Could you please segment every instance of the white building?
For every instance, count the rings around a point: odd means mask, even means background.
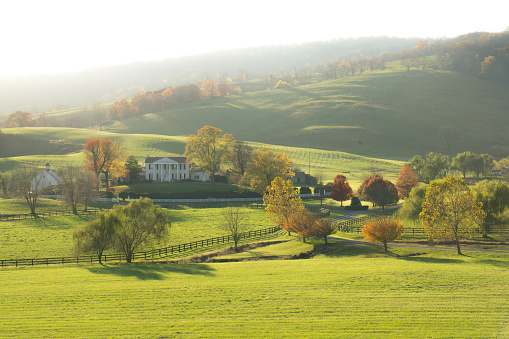
[[[64,182],[63,181],[54,171],[50,169],[50,165],[47,162],[46,167],[46,168],[39,173],[32,181],[32,187],[35,187],[34,186],[39,190],[45,187],[57,185],[58,185]]]
[[[153,157],[147,156],[143,165],[146,180],[161,181],[175,181],[188,179],[200,181],[208,181],[211,177],[204,171],[191,170],[192,164],[187,163],[187,157]]]

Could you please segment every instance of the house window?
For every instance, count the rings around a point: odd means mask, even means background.
[[[163,164],[163,169],[166,170],[170,167],[169,166],[168,164]]]
[[[157,180],[160,181],[161,179],[160,173],[157,173]]]
[[[194,179],[196,180],[200,180],[200,176],[198,175],[194,175]]]
[[[185,179],[185,173],[181,173],[180,175],[180,179]]]
[[[160,169],[160,165],[158,164],[156,164],[156,170],[159,170]]]
[[[172,174],[172,179],[175,180],[177,179],[177,177],[175,173]]]
[[[148,167],[148,169],[153,169],[153,164],[149,164]]]

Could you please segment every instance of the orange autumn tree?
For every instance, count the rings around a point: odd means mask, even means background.
[[[346,176],[339,174],[334,178],[334,182],[331,187],[331,199],[341,202],[342,207],[342,202],[350,199],[354,196],[353,192],[347,180]]]
[[[334,223],[330,220],[320,219],[321,220],[317,220],[313,226],[312,231],[312,235],[317,237],[324,238],[325,243],[327,246],[327,236],[332,234],[336,232],[338,227],[338,223]]]
[[[117,144],[113,140],[104,138],[96,138],[92,139],[88,139],[85,143],[84,150],[86,161],[85,167],[95,173],[98,184],[97,189],[99,191],[99,177],[101,173],[104,173],[106,177],[106,188],[109,189],[109,183],[108,178],[110,173],[116,168],[120,167],[120,163],[121,153]]]
[[[408,198],[410,193],[413,188],[417,186],[418,182],[417,177],[409,164],[405,164],[402,168],[396,181],[396,187],[398,191],[398,194],[401,199],[405,199]]]
[[[392,241],[398,238],[402,235],[403,227],[403,223],[398,220],[392,219],[389,217],[380,217],[382,218],[373,219],[365,222],[361,230],[364,235],[364,240],[369,242],[380,243],[384,244],[385,251],[387,251],[387,243]]]
[[[297,212],[292,212],[285,220],[283,224],[282,228],[286,230],[290,233],[291,231],[295,232],[301,236],[304,242],[306,242],[306,238],[314,236],[314,227],[316,223],[316,218],[309,210],[303,209]]]

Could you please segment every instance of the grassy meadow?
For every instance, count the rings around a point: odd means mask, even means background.
[[[159,113],[153,113],[121,121],[111,125],[108,130],[113,132],[176,135],[194,134],[204,125],[216,126],[233,135],[249,141],[278,145],[345,152],[378,158],[385,158],[406,161],[416,154],[424,155],[432,151],[453,155],[468,150],[479,153],[490,153],[497,157],[509,154],[505,145],[508,141],[505,127],[509,119],[506,113],[508,106],[506,86],[500,85],[452,72],[431,70],[423,71],[404,71],[396,61],[386,71],[368,72],[335,80],[324,81],[292,88],[249,93],[201,101]],[[442,126],[453,126],[458,131],[450,149],[439,132]]]
[[[0,221],[0,259],[39,258],[73,256],[73,232],[95,217],[91,216],[54,216],[52,217],[10,221]],[[171,223],[169,238],[164,242],[153,246],[148,249],[190,242],[224,235],[229,233],[222,229],[224,209],[212,208],[197,209],[183,208],[179,210],[165,210]],[[274,226],[265,214],[263,209],[243,208],[241,212],[246,226],[246,231],[268,228]]]
[[[347,338],[358,337],[383,338],[507,338],[509,334],[509,315],[507,282],[509,278],[508,256],[474,253],[459,257],[443,250],[416,257],[396,257],[397,251],[386,255],[376,246],[368,245],[361,247],[334,243],[332,252],[305,260],[273,260],[229,263],[100,265],[0,270],[1,314],[10,315],[2,320],[0,337],[39,337],[47,335],[56,338],[82,337],[195,338],[241,337],[302,338]],[[409,251],[401,250],[400,255],[406,255]]]
[[[54,170],[72,164],[83,164],[85,160],[81,151],[86,140],[90,138],[110,138],[119,142],[125,155],[134,155],[141,165],[147,155],[156,156],[181,156],[185,149],[185,137],[177,137],[161,135],[127,134],[120,134],[83,129],[59,128],[17,128],[5,129],[1,135],[6,136],[16,136],[21,143],[8,143],[6,147],[0,147],[0,153],[11,154],[11,156],[0,157],[0,172],[8,174],[19,164],[35,163],[42,168],[48,161]],[[307,148],[289,147],[257,143],[249,143],[256,148],[266,147],[278,151],[283,151],[289,155],[293,162],[295,167],[316,176],[320,174],[325,182],[330,181],[339,173],[345,173],[354,187],[360,184],[363,178],[375,169],[389,179],[395,180],[403,163],[399,161],[371,158],[340,152]],[[54,149],[54,154],[50,154],[51,147],[46,154],[38,154],[26,155],[30,151],[22,146],[25,139],[35,140],[42,145],[54,145],[55,140],[64,140],[68,143],[62,146],[64,150]],[[69,148],[69,143],[77,150],[70,153],[65,153],[65,149]]]

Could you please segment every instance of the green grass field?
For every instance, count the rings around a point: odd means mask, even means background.
[[[94,220],[94,216],[54,216],[52,217],[22,220],[18,221],[0,221],[0,259],[42,258],[72,256],[73,242],[72,233],[90,220]],[[166,210],[171,223],[170,234],[167,241],[149,247],[149,249],[190,242],[224,235],[228,233],[221,228],[223,221],[223,209],[217,208],[192,209],[183,208],[179,210]],[[243,208],[242,212],[246,227],[246,231],[269,228],[274,226],[265,214],[263,209]]]
[[[398,161],[371,158],[340,152],[319,150],[308,148],[287,147],[257,143],[249,143],[256,148],[266,147],[278,151],[283,151],[289,155],[295,167],[316,176],[320,174],[325,182],[330,181],[339,173],[345,173],[349,179],[351,185],[355,187],[373,170],[377,170],[387,178],[391,180],[395,180],[403,163]],[[87,139],[100,137],[111,138],[119,142],[125,154],[137,156],[140,165],[147,155],[156,156],[180,156],[184,153],[185,145],[185,138],[159,135],[134,135],[65,128],[13,128],[4,130],[3,136],[14,135],[20,139],[24,138],[37,141],[42,144],[50,144],[51,140],[65,140],[80,150]],[[84,163],[84,156],[82,152],[73,152],[64,154],[63,150],[49,148],[47,154],[40,154],[26,155],[30,151],[21,146],[9,143],[4,152],[13,156],[0,157],[0,172],[8,175],[19,164],[33,163],[43,167],[48,161],[55,170],[71,164],[79,165]],[[50,154],[52,149],[55,154]],[[66,150],[68,146],[63,146]]]
[[[468,150],[479,153],[489,153],[497,157],[509,155],[505,145],[508,140],[504,129],[509,119],[506,113],[508,105],[506,86],[485,81],[457,73],[431,70],[405,72],[396,61],[386,71],[360,74],[336,80],[323,81],[294,88],[249,93],[197,102],[164,112],[149,114],[121,121],[108,128],[111,132],[174,135],[196,134],[198,129],[205,125],[216,126],[233,135],[249,141],[288,146],[346,152],[371,157],[406,161],[416,154],[425,155],[431,151],[454,154]],[[451,146],[450,153],[447,143],[441,138],[440,129],[444,126],[454,126],[457,130],[457,137]]]
[[[505,338],[509,336],[509,315],[507,282],[509,278],[509,256],[482,254],[454,255],[444,251],[436,251],[424,256],[399,258],[379,252],[379,247],[371,246],[364,248],[338,245],[335,251],[306,260],[278,260],[207,264],[146,264],[16,269],[0,269],[0,308],[3,315],[1,337],[41,337],[67,338],[71,337],[208,338],[228,337],[253,338],[265,337],[276,338]]]

